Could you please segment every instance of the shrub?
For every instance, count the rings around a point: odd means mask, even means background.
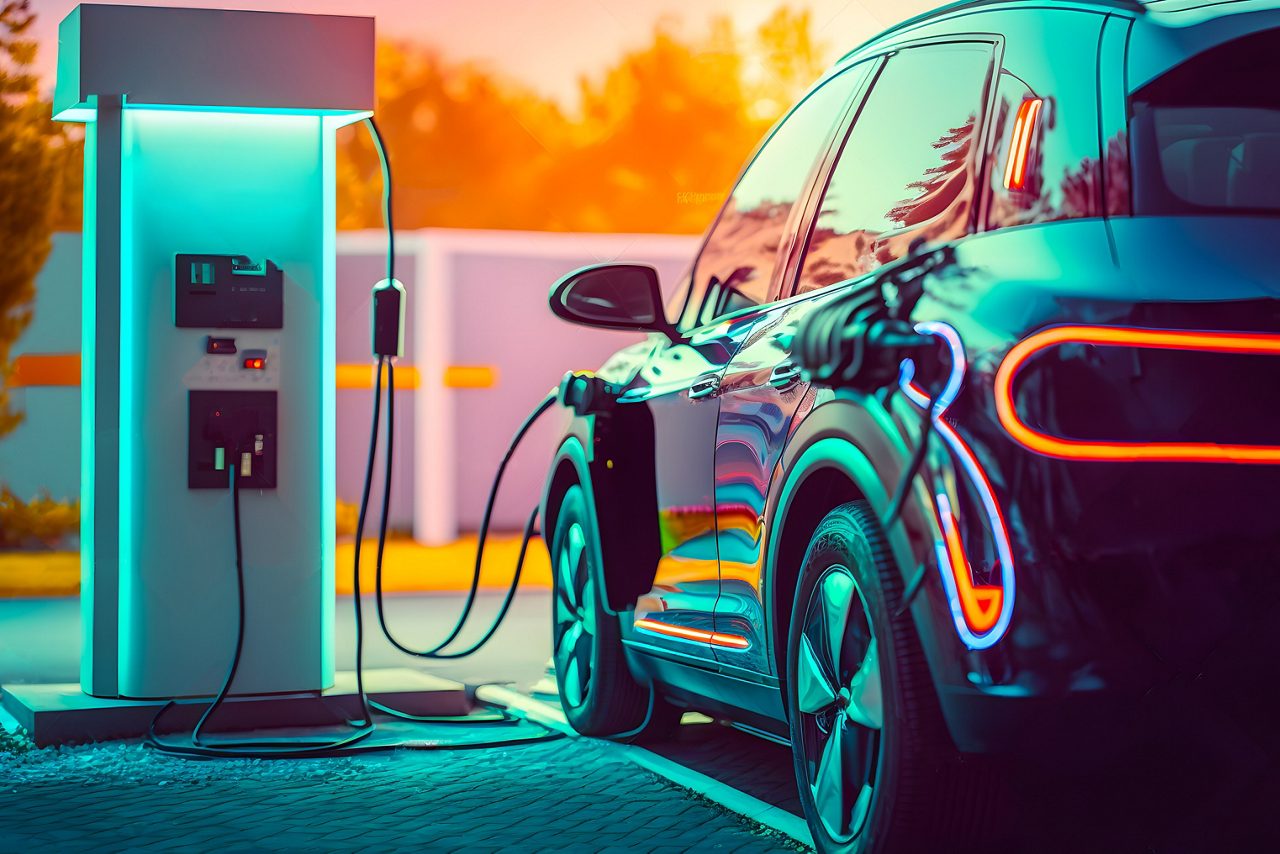
[[[26,547],[36,544],[52,549],[57,547],[67,536],[79,532],[80,510],[79,501],[60,501],[53,499],[47,490],[26,503],[7,487],[0,487],[0,547],[13,548]]]

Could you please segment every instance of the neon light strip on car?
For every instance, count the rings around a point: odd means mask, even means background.
[[[1118,327],[1069,325],[1053,327],[1027,337],[1011,348],[998,368],[994,383],[996,411],[1001,425],[1018,444],[1037,453],[1061,459],[1095,461],[1130,462],[1140,461],[1280,464],[1280,446],[1235,444],[1217,444],[1206,442],[1165,442],[1149,443],[1075,440],[1049,435],[1027,425],[1017,412],[1013,386],[1016,377],[1030,359],[1048,349],[1068,343],[1078,343],[1139,348],[1280,356],[1280,336],[1267,334],[1188,331]]]
[[[950,503],[945,493],[935,492],[935,506],[942,538],[935,542],[935,552],[956,631],[966,646],[972,649],[986,649],[998,642],[1007,632],[1012,616],[1016,590],[1015,567],[1011,544],[1001,508],[985,471],[968,445],[942,417],[959,393],[967,367],[963,344],[957,331],[946,323],[924,322],[915,325],[915,331],[940,338],[949,349],[952,363],[951,374],[935,402],[931,416],[934,429],[942,439],[978,494],[993,538],[1000,575],[1000,585],[973,585],[969,564]],[[904,359],[900,367],[899,384],[905,396],[922,409],[930,404],[928,395],[913,383],[915,366],[911,359]]]
[[[1026,174],[1038,118],[1043,105],[1043,99],[1033,98],[1022,102],[1017,113],[1004,180],[1005,188],[1011,190],[1023,190],[1026,184]]]
[[[750,641],[745,637],[737,635],[703,630],[659,621],[647,618],[635,619],[634,626],[638,629],[653,633],[685,640],[701,642],[720,647],[739,650],[744,650],[750,647]]]

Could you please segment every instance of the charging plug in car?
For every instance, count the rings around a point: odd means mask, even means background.
[[[570,408],[579,416],[608,411],[625,389],[624,385],[607,382],[590,371],[572,371],[565,374],[561,381],[557,394],[557,400],[562,405]]]
[[[852,388],[871,391],[895,385],[901,360],[919,350],[935,348],[935,342],[928,336],[917,333],[907,321],[887,317],[882,306],[857,300],[842,300],[815,312],[801,324],[795,339],[795,353],[806,381],[835,388]]]
[[[867,391],[896,387],[899,367],[903,359],[919,352],[936,349],[936,341],[930,336],[917,333],[908,317],[924,292],[924,284],[929,277],[957,267],[954,248],[947,244],[928,250],[920,238],[912,244],[908,255],[840,298],[816,310],[802,321],[795,337],[795,357],[806,381],[835,388],[852,388]]]

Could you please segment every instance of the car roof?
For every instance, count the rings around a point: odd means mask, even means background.
[[[833,71],[882,43],[910,31],[952,18],[977,12],[1052,8],[1121,15],[1135,20],[1134,42],[1137,56],[1131,55],[1132,84],[1136,86],[1183,58],[1234,36],[1243,35],[1260,24],[1265,27],[1280,26],[1274,15],[1280,8],[1280,0],[1056,0],[1051,5],[1042,0],[958,0],[900,22],[849,51],[834,64]]]
[[[1032,0],[958,0],[942,5],[932,10],[903,20],[848,51],[836,64],[840,65],[865,49],[904,31],[929,23],[942,20],[955,13],[980,10],[984,7],[1011,8],[1045,5]],[[1126,11],[1141,15],[1149,4],[1136,0],[1082,0],[1082,2],[1062,2],[1060,6],[1087,9],[1095,7],[1107,11]]]

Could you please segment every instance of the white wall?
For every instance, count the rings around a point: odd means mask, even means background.
[[[588,264],[612,260],[655,264],[665,285],[672,287],[696,250],[696,237],[653,235],[598,235],[434,230],[418,233],[416,246],[420,263],[412,300],[416,341],[413,356],[423,378],[416,402],[414,534],[422,542],[441,542],[478,527],[492,476],[516,428],[567,370],[598,367],[612,352],[639,339],[637,333],[597,330],[565,323],[549,313],[547,297],[551,284],[566,272]],[[553,447],[557,416],[550,412],[532,432],[509,466],[493,521],[497,529],[520,529],[540,495]],[[449,365],[495,365],[498,379],[493,388],[449,389],[442,384],[444,368]]]
[[[46,488],[56,499],[78,498],[80,473],[79,407],[79,387],[29,388],[12,390],[10,396],[14,406],[25,413],[25,418],[15,431],[0,439],[0,484],[6,484],[20,496],[29,498]],[[54,235],[52,252],[37,279],[33,321],[13,348],[12,355],[24,353],[78,353],[80,348],[81,269],[82,241],[79,232]]]
[[[629,260],[655,264],[666,287],[672,287],[696,249],[697,238],[683,236],[569,234],[424,230],[397,235],[397,275],[410,291],[404,365],[419,368],[421,387],[397,394],[395,477],[393,481],[392,523],[425,541],[440,542],[477,527],[490,480],[511,436],[525,415],[568,369],[598,367],[611,352],[636,339],[635,334],[587,329],[557,320],[545,306],[551,283],[568,270],[598,261]],[[79,496],[79,389],[38,387],[18,390],[12,396],[27,418],[15,432],[0,440],[0,480],[26,498],[46,488],[58,499]],[[14,347],[14,353],[73,353],[79,351],[81,235],[61,233],[37,282],[34,322]],[[337,360],[340,364],[369,363],[369,288],[385,271],[385,234],[371,231],[339,233],[337,243]],[[511,463],[495,520],[497,529],[518,529],[538,497],[552,448],[555,415],[548,415]],[[359,501],[372,407],[368,391],[354,389],[337,392],[337,490],[342,501]],[[497,383],[493,388],[446,389],[443,370],[450,365],[488,365],[497,367]]]

